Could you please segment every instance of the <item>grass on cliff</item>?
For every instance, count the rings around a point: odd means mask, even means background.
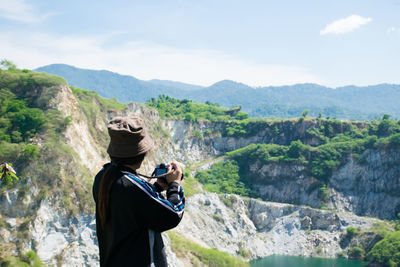
[[[89,130],[91,134],[94,138],[99,147],[104,148],[109,141],[109,137],[107,133],[105,126],[104,131],[100,131],[96,126],[99,122],[105,125],[105,121],[107,116],[106,111],[121,111],[126,109],[127,105],[119,103],[115,98],[111,99],[104,98],[99,96],[96,92],[84,90],[79,88],[70,86],[71,89],[78,102],[80,110],[84,112],[88,120],[88,124]]]
[[[42,262],[37,254],[33,251],[29,251],[19,256],[21,257],[11,257],[9,256],[4,258],[0,256],[0,266],[5,267],[11,267],[15,266],[20,267],[30,267],[28,266],[35,267],[47,267]]]
[[[169,231],[168,235],[171,241],[171,248],[174,253],[180,258],[189,258],[191,262],[194,266],[202,265],[214,267],[228,267],[232,266],[241,267],[250,266],[250,264],[244,261],[239,258],[231,256],[227,252],[222,252],[214,248],[205,248],[187,239],[175,232]]]

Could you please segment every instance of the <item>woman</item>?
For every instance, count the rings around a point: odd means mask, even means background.
[[[153,185],[144,180],[136,171],[141,165],[147,153],[152,147],[152,142],[144,127],[143,121],[137,117],[116,117],[108,123],[108,131],[111,140],[107,151],[111,160],[96,176],[93,187],[93,196],[96,203],[96,226],[100,255],[100,266],[167,266],[161,232],[173,228],[178,225],[183,215],[185,198],[180,184],[182,177],[182,171],[175,161],[170,164],[165,178],[158,178],[157,182]],[[160,192],[167,189],[167,199],[164,199]]]

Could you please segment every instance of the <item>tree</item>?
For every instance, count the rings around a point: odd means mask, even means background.
[[[302,118],[303,116],[304,118],[308,115],[310,111],[308,110],[304,110],[302,114]]]
[[[350,248],[348,254],[349,254],[349,258],[353,259],[362,260],[363,260],[365,256],[365,252],[363,248],[359,246],[355,246],[355,247]]]
[[[4,59],[0,61],[0,67],[2,67],[8,70],[15,70],[17,68],[15,64],[8,60]]]
[[[305,145],[300,141],[302,140],[298,140],[296,141],[292,141],[288,151],[287,154],[290,158],[299,158],[302,154],[302,153],[305,149]]]
[[[19,180],[19,179],[16,174],[16,172],[13,168],[11,164],[5,163],[0,163],[0,180],[2,183],[9,184],[13,182],[15,180]]]

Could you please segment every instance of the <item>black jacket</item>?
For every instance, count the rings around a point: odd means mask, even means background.
[[[110,218],[104,230],[102,229],[98,213],[98,196],[100,181],[103,175],[104,168],[97,174],[93,185],[93,196],[96,203],[96,224],[100,255],[100,266],[110,266],[114,267],[125,266],[167,266],[162,238],[160,233],[166,230],[173,228],[178,225],[183,216],[184,204],[185,200],[182,187],[178,183],[172,182],[167,191],[167,200],[163,198],[155,187],[137,175],[135,171],[125,166],[119,166],[119,176],[112,185],[110,200]]]

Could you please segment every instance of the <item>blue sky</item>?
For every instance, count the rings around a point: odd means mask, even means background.
[[[103,69],[134,76],[140,79],[166,79],[204,85],[208,85],[224,79],[229,79],[255,86],[278,85],[311,82],[334,87],[352,84],[357,85],[369,85],[381,83],[400,83],[400,0],[373,1],[369,0],[302,1],[208,0],[202,1],[196,0],[98,1],[0,0],[0,57],[12,60],[21,68],[33,68],[54,63],[64,63],[83,68]]]

